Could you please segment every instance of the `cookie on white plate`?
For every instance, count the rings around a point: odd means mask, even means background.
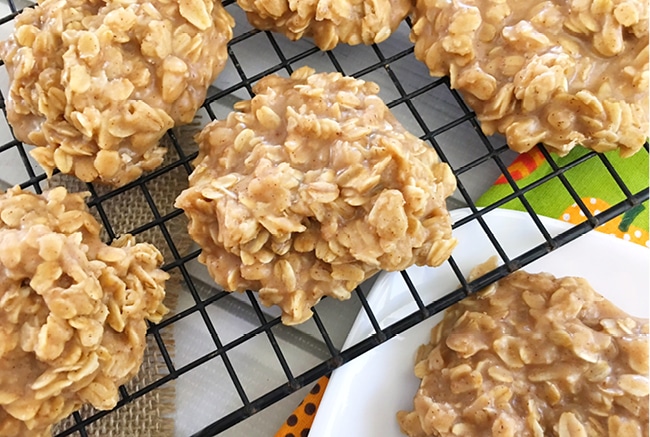
[[[530,274],[523,271],[517,271],[480,292],[461,301],[447,310],[442,321],[432,329],[430,342],[417,351],[415,375],[422,380],[414,399],[414,410],[396,414],[402,431],[411,437],[494,436],[604,436],[623,437],[648,435],[648,352],[649,320],[629,316],[595,291],[585,279],[574,277],[556,278],[547,273]],[[479,267],[473,277],[493,268],[491,263]]]

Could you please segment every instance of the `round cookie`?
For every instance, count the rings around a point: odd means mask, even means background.
[[[641,0],[603,0],[588,2],[580,0],[519,2],[511,0],[417,0],[411,37],[415,44],[415,56],[427,65],[432,75],[439,76],[449,75],[452,88],[458,89],[475,112],[486,134],[503,133],[513,151],[524,152],[540,142],[562,156],[578,144],[600,152],[618,149],[623,156],[632,155],[642,147],[648,134],[648,2]]]
[[[623,437],[648,435],[648,320],[631,317],[595,291],[584,279],[574,277],[556,278],[547,273],[531,274],[518,270],[485,290],[461,301],[448,309],[442,321],[432,329],[429,343],[420,347],[416,356],[415,375],[422,381],[414,397],[413,410],[397,412],[397,418],[402,431],[410,437],[557,436],[600,436]],[[479,266],[486,271],[493,269]]]
[[[108,246],[99,239],[100,225],[88,211],[82,194],[69,194],[60,186],[39,196],[16,188],[0,195],[0,435],[41,436],[50,434],[51,426],[87,403],[99,409],[112,409],[119,399],[118,388],[136,375],[142,363],[148,319],[157,323],[168,310],[162,303],[165,295],[164,285],[169,275],[158,268],[163,261],[160,252],[150,244],[136,244],[133,237],[125,235]]]
[[[331,50],[340,42],[351,45],[380,43],[389,37],[397,28],[402,21],[411,11],[413,3],[409,0],[311,0],[298,2],[290,0],[236,0],[241,8],[246,11],[249,22],[258,29],[276,31],[283,34],[291,40],[298,40],[304,36],[312,37],[316,45],[322,50]]]
[[[284,324],[300,323],[312,316],[311,309],[324,295],[346,300],[357,285],[381,269],[400,270],[413,264],[437,266],[447,259],[456,243],[451,234],[451,221],[444,201],[455,190],[456,181],[448,165],[441,162],[433,149],[403,128],[378,96],[378,85],[335,73],[317,74],[305,66],[286,78],[273,75],[265,77],[254,86],[255,98],[240,102],[226,120],[211,122],[197,137],[200,149],[189,187],[176,199],[176,206],[183,209],[189,218],[189,234],[203,249],[199,257],[219,285],[230,291],[258,290],[262,304],[280,306]]]
[[[15,20],[16,27],[12,35],[0,45],[0,54],[6,65],[11,81],[7,104],[7,116],[16,137],[23,142],[37,146],[31,153],[50,175],[55,167],[65,174],[73,174],[85,182],[98,181],[117,186],[123,185],[161,164],[165,149],[159,146],[159,139],[175,124],[189,123],[204,100],[207,88],[224,66],[227,59],[227,43],[232,37],[233,19],[218,2],[207,0],[183,0],[179,1],[141,0],[130,2],[91,0],[44,0],[32,9],[25,9]]]

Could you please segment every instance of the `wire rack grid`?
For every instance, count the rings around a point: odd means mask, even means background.
[[[393,37],[380,45],[337,48],[324,53],[305,40],[291,42],[280,36],[251,28],[233,0],[224,1],[224,6],[236,19],[235,35],[229,45],[229,64],[210,89],[200,112],[199,125],[226,115],[236,101],[252,97],[252,84],[270,73],[285,75],[306,64],[320,71],[335,71],[380,83],[381,95],[400,121],[412,132],[429,142],[453,170],[459,186],[448,206],[468,208],[468,214],[454,224],[455,229],[477,222],[501,260],[498,268],[470,283],[452,255],[446,265],[456,276],[459,286],[441,299],[427,302],[405,272],[401,273],[418,310],[385,327],[366,298],[370,284],[359,286],[348,303],[326,299],[314,308],[314,317],[304,328],[283,327],[276,311],[262,307],[251,290],[242,295],[224,293],[201,274],[196,262],[200,249],[179,244],[179,227],[184,215],[169,202],[161,204],[154,182],[173,173],[188,178],[197,147],[175,130],[168,132],[169,157],[162,167],[114,191],[88,183],[83,187],[91,193],[88,203],[103,225],[107,242],[126,231],[145,241],[156,233],[165,253],[165,270],[177,276],[181,303],[162,322],[148,329],[149,348],[153,348],[164,369],[158,377],[135,386],[121,387],[121,399],[114,411],[83,410],[72,415],[58,431],[59,436],[99,435],[97,425],[137,400],[173,385],[180,397],[184,380],[207,366],[217,366],[228,387],[206,398],[215,405],[227,395],[235,401],[211,409],[187,427],[176,431],[176,435],[215,435],[235,428],[248,418],[282,400],[321,377],[437,313],[471,293],[540,258],[610,220],[644,204],[648,198],[648,183],[631,185],[627,177],[615,171],[611,154],[581,153],[575,159],[558,161],[540,146],[539,151],[553,167],[551,173],[523,187],[507,169],[514,156],[501,137],[485,137],[476,118],[458,93],[450,88],[447,78],[429,78],[424,66],[415,59],[409,37],[410,23],[407,19]],[[51,184],[29,155],[30,147],[14,139],[6,119],[3,95],[0,158],[0,177],[6,184],[40,192]],[[513,257],[505,251],[484,217],[493,211],[516,201],[542,235],[542,242]],[[548,231],[528,199],[529,194],[550,183],[558,184],[564,195],[573,199],[586,220],[557,235]],[[612,185],[620,191],[620,202],[597,213],[590,212],[580,188],[571,184],[566,175],[589,162],[603,166]],[[127,228],[117,225],[110,204],[128,193],[135,193],[148,218]],[[343,340],[358,311],[373,326],[374,334],[350,347],[342,349]],[[272,376],[258,373],[262,363],[243,363],[237,352],[244,349],[267,351],[275,360]],[[0,28],[4,37],[10,32],[16,15],[31,4],[4,0],[0,5]],[[201,331],[200,347],[185,354],[177,337],[173,348],[164,332],[178,333],[187,328]],[[502,173],[512,193],[479,208],[477,199]],[[296,349],[311,350],[308,359],[294,359]],[[17,177],[5,176],[8,166],[22,168]],[[227,325],[214,315],[219,310],[234,324]],[[343,309],[350,315],[343,324],[335,315]],[[232,325],[245,319],[244,327],[233,331]],[[639,153],[648,154],[648,143]],[[185,187],[178,183],[177,192]]]

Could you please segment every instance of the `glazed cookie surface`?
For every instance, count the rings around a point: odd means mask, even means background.
[[[431,342],[420,347],[416,357],[415,374],[422,381],[413,402],[413,411],[400,411],[397,416],[402,431],[411,437],[494,436],[557,436],[561,437],[602,436],[619,437],[648,436],[648,320],[629,316],[593,290],[586,280],[574,277],[556,278],[546,273],[531,274],[518,271],[448,309],[442,321],[431,331]]]
[[[293,41],[305,36],[313,38],[316,45],[322,50],[331,50],[340,42],[351,45],[380,43],[389,37],[409,13],[412,7],[411,0],[311,0],[305,1],[283,0],[237,0],[240,7],[246,11],[248,19],[252,25],[262,30],[270,30],[280,32]]]
[[[497,132],[505,134],[509,146],[515,151],[524,152],[541,142],[562,156],[578,144],[600,152],[616,149],[624,156],[632,155],[642,147],[648,135],[648,2],[638,0],[603,0],[593,1],[571,0],[559,2],[544,0],[525,2],[493,0],[417,0],[411,37],[415,44],[415,56],[427,65],[432,75],[439,76],[449,75],[452,88],[460,90],[469,105],[476,113],[484,132],[489,135]]]
[[[30,154],[51,174],[54,168],[87,182],[98,181],[117,186],[123,185],[160,165],[166,149],[158,145],[162,135],[175,124],[189,123],[204,100],[207,88],[224,66],[227,59],[227,43],[232,36],[233,20],[220,3],[207,0],[184,0],[180,1],[144,0],[129,2],[93,0],[44,0],[35,7],[24,10],[15,20],[15,29],[12,35],[0,45],[0,54],[10,75],[10,88],[7,103],[7,117],[17,138],[36,147]]]
[[[189,234],[203,248],[200,257],[217,283],[229,291],[258,290],[263,304],[281,306],[283,323],[295,325],[311,317],[311,309],[324,295],[346,300],[357,285],[381,269],[400,270],[413,264],[437,266],[447,259],[456,243],[451,234],[451,221],[444,201],[455,190],[456,181],[448,165],[441,162],[433,149],[403,128],[378,96],[378,85],[335,73],[318,75],[305,66],[287,78],[272,75],[260,80],[254,87],[255,96],[252,100],[239,102],[226,120],[212,122],[197,137],[200,147],[195,169],[190,178],[190,187],[177,198],[176,206],[182,208],[190,219]]]
[[[168,274],[159,269],[163,259],[160,252],[150,244],[136,244],[133,237],[126,235],[106,246],[99,238],[100,225],[89,212],[81,194],[72,194],[60,187],[38,195],[13,188],[0,197],[0,436],[49,436],[52,425],[87,403],[101,410],[114,408],[119,398],[118,388],[137,374],[143,359],[147,320],[158,322],[168,310],[163,304]]]

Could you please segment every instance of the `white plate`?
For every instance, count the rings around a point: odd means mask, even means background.
[[[428,341],[430,329],[442,318],[440,314],[430,318],[348,363],[333,373],[310,432],[310,437],[351,436],[359,437],[402,436],[395,417],[397,410],[412,410],[412,400],[420,382],[413,374],[414,357],[418,346]],[[578,276],[586,278],[595,289],[625,311],[635,316],[647,318],[649,310],[650,270],[650,250],[605,234],[591,232],[523,268],[531,273],[545,271],[557,276]],[[528,214],[505,210],[494,210],[484,216],[486,223],[510,259],[543,242],[543,238]],[[382,273],[369,295],[368,301],[382,328],[413,312],[417,309],[401,275],[397,273]],[[494,246],[488,241],[484,229],[474,220],[454,230],[459,244],[452,255],[466,277],[471,268],[497,253]],[[438,268],[410,268],[409,275],[423,298],[425,304],[458,288],[458,280],[446,264]],[[344,349],[366,338],[374,332],[364,311],[361,311],[345,343]],[[553,219],[540,218],[552,237],[568,229],[569,225]],[[467,214],[467,210],[452,211],[452,217],[457,220]]]

